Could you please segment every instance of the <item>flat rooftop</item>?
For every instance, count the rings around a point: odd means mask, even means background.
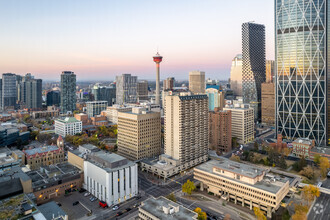
[[[73,179],[78,178],[79,175],[80,177],[80,172],[81,172],[78,168],[66,162],[61,164],[45,166],[46,167],[41,167],[40,170],[31,171],[26,173],[26,174],[32,181],[32,187],[33,189],[37,189],[44,186],[49,187],[54,185],[58,185],[58,181],[62,179],[62,182],[66,182]]]
[[[136,164],[135,163],[117,154],[103,151],[99,151],[97,152],[93,152],[89,154],[87,154],[87,159],[85,160],[107,171],[108,172],[112,172],[123,168],[124,167],[132,166]]]
[[[185,220],[192,219],[197,217],[197,213],[182,206],[163,197],[160,197],[156,198],[150,198],[142,202],[142,205],[139,207],[156,217],[160,219],[175,220],[179,219],[181,220]],[[164,207],[168,208],[175,207],[179,207],[179,211],[177,212],[173,212],[172,214],[168,214],[164,213],[163,208]]]
[[[263,179],[263,180],[258,182],[254,184],[250,184],[236,179],[225,176],[213,171],[213,167],[226,170],[230,172],[233,172],[253,178],[259,174],[260,175],[262,171],[267,171],[258,167],[232,161],[228,159],[223,158],[219,160],[211,160],[196,167],[195,169],[203,171],[220,177],[226,179],[237,182],[237,184],[247,185],[253,187],[272,193],[276,194],[283,186],[289,179],[285,177],[284,178],[277,176],[275,178],[275,182],[266,174]]]
[[[175,166],[165,162],[166,161],[161,160],[160,161],[158,156],[155,157],[150,158],[146,158],[142,160],[141,161],[141,162],[147,164],[156,168],[163,171],[167,171],[171,170],[175,168]],[[165,155],[166,154],[162,154],[162,156],[165,156]],[[166,155],[167,156],[169,157],[171,156]]]

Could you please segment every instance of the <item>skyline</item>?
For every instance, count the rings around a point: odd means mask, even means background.
[[[252,21],[266,25],[266,59],[274,59],[274,2],[266,2],[260,0],[227,2],[222,2],[213,0],[203,1],[196,1],[164,2],[142,1],[136,2],[131,0],[121,1],[65,1],[47,2],[39,0],[33,1],[0,1],[0,23],[7,34],[0,36],[0,47],[7,52],[0,55],[1,73],[11,72],[18,74],[24,74],[30,72],[38,78],[49,80],[59,80],[62,71],[74,71],[78,81],[91,80],[114,80],[116,75],[124,73],[130,73],[137,76],[141,79],[156,79],[156,70],[152,58],[159,48],[159,53],[164,57],[160,72],[161,80],[173,75],[178,80],[187,79],[189,71],[198,70],[205,71],[207,77],[222,80],[229,79],[231,62],[235,55],[242,53],[241,28],[242,23]]]

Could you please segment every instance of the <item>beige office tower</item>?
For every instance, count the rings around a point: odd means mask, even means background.
[[[139,107],[135,107],[129,112],[118,112],[118,154],[127,158],[131,160],[139,160],[145,158],[157,156],[161,153],[161,121],[160,112],[154,112],[148,111],[144,108]]]
[[[274,83],[262,83],[261,88],[261,109],[262,123],[264,123],[268,125],[273,126],[275,125],[275,87]]]
[[[205,86],[206,88],[205,81],[205,72],[197,71],[192,71],[190,72],[189,73],[189,89],[192,93],[197,94],[205,94]]]
[[[191,95],[183,96],[175,95],[165,96],[165,106],[164,110],[165,122],[164,128],[165,146],[164,153],[179,162],[179,164],[188,164],[185,166],[189,167],[190,163],[198,164],[200,162],[207,160],[208,152],[208,99],[207,95]]]
[[[239,54],[232,60],[232,63],[230,77],[230,86],[231,90],[233,90],[235,96],[242,96],[242,56],[243,55]]]
[[[252,142],[254,139],[254,109],[249,106],[249,105],[245,104],[241,104],[241,105],[230,106],[230,107],[226,106],[223,110],[231,110],[232,118],[232,137],[236,137],[239,144],[246,144]]]
[[[266,83],[271,83],[273,82],[274,74],[274,60],[266,60]]]

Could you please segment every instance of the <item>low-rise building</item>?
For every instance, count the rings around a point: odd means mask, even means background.
[[[182,206],[172,201],[165,198],[166,197],[160,196],[162,197],[154,198],[152,197],[146,200],[141,203],[141,206],[139,206],[139,213],[138,215],[140,220],[164,220],[162,219],[170,220],[174,220],[178,219],[183,220],[197,220],[198,216],[198,214],[197,213]]]
[[[93,117],[91,117],[92,124],[96,126],[107,126],[109,124],[106,117],[101,115],[97,115]]]
[[[19,142],[23,143],[28,140],[30,136],[30,131],[20,132],[20,124],[16,124],[8,123],[0,125],[0,147],[10,145],[17,143],[17,141],[21,141]]]
[[[100,200],[105,201],[109,206],[123,202],[137,195],[138,193],[138,181],[137,164],[128,160],[122,156],[112,153],[105,152],[92,145],[83,145],[76,150],[68,152],[68,162],[83,170],[84,174],[84,182],[83,187]]]
[[[82,122],[72,117],[67,117],[64,119],[56,119],[55,122],[55,133],[62,136],[62,137],[66,137],[68,135],[74,135],[82,132]]]
[[[21,165],[22,159],[18,157],[13,156],[19,154],[17,149],[17,153],[14,153],[9,149],[5,147],[0,149],[0,172],[4,172],[5,171],[10,170],[14,167],[18,167]]]
[[[292,142],[292,153],[296,156],[300,157],[309,158],[311,157],[311,151],[315,146],[315,141],[307,138],[297,138],[296,140]]]
[[[83,181],[83,172],[76,167],[68,163],[63,163],[59,164],[46,166],[42,166],[39,170],[26,172],[26,175],[31,179],[32,183],[32,189],[34,196],[35,194],[37,204],[45,203],[51,199],[61,196],[63,196],[73,190],[77,189],[81,189]]]
[[[271,218],[271,213],[276,211],[280,206],[283,199],[289,191],[289,179],[284,177],[276,176],[272,174],[266,174],[266,170],[258,167],[232,161],[228,159],[222,158],[223,159],[209,161],[194,168],[194,178],[201,182],[201,191],[205,190],[226,200],[231,201],[244,207],[247,206],[252,210],[256,206],[267,213],[267,217]]]
[[[48,145],[50,146],[46,146],[25,150],[22,151],[26,154],[25,155],[26,166],[32,170],[37,169],[38,169],[42,166],[46,166],[48,165],[60,163],[64,161],[65,160],[65,156],[63,148],[59,148],[59,147],[52,145]]]
[[[33,111],[31,115],[33,116],[31,117],[35,119],[42,118],[47,118],[47,117],[51,118],[58,117],[60,113],[59,110],[52,110],[50,111]]]

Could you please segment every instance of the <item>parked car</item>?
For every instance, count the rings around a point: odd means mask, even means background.
[[[58,202],[55,203],[60,207],[62,206],[62,204]]]
[[[99,201],[100,208],[101,207],[105,208],[108,207],[107,203],[103,201]]]
[[[131,211],[131,208],[128,208],[124,211],[128,212]]]
[[[136,199],[137,200],[141,199],[141,196],[137,196]]]
[[[330,170],[327,175],[327,177],[330,177]]]
[[[79,204],[79,201],[75,201],[73,204],[73,206],[75,206]]]
[[[119,207],[120,206],[117,205],[113,206],[112,210],[113,208],[113,211],[115,211],[119,209]]]
[[[87,192],[83,195],[86,197],[90,195],[90,194],[91,193]]]
[[[317,187],[321,187],[322,186],[322,182],[318,182]]]

